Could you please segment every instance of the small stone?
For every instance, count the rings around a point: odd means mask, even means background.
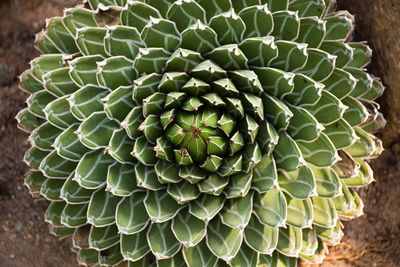
[[[23,227],[23,226],[21,222],[18,222],[14,225],[13,229],[17,232],[21,231]]]

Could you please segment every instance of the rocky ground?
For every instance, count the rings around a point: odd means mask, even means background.
[[[70,251],[70,240],[60,240],[50,234],[43,217],[47,202],[34,200],[23,185],[23,176],[26,168],[21,160],[28,145],[26,141],[27,135],[17,130],[14,116],[25,104],[26,95],[17,89],[17,75],[28,67],[28,62],[39,54],[33,47],[34,36],[45,24],[45,18],[62,14],[62,9],[77,4],[80,0],[1,0],[0,5],[0,219],[0,267],[20,266],[57,267],[77,266],[75,255]],[[400,121],[400,26],[400,2],[396,0],[338,0],[338,4],[341,9],[347,9],[356,16],[357,23],[355,41],[367,40],[374,51],[374,59],[368,70],[382,79],[387,88],[385,94],[379,101],[388,123],[381,135],[385,148],[383,155],[372,163],[375,172],[376,182],[359,192],[365,202],[365,215],[356,220],[345,223],[345,237],[340,245],[330,249],[330,253],[322,266],[326,267],[331,266],[383,266],[387,267],[399,266],[398,260],[400,255],[400,181],[398,175],[400,168],[400,145],[399,141]]]

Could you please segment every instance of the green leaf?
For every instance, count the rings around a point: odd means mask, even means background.
[[[201,55],[200,53],[185,49],[179,48],[172,54],[172,55],[166,63],[165,71],[166,70],[167,71],[190,72],[193,68],[204,60]],[[178,89],[174,91],[179,91],[179,87]],[[186,81],[188,80],[187,78]]]
[[[253,176],[252,183],[251,187],[259,193],[264,193],[270,190],[277,182],[277,176],[278,176],[274,159],[270,156],[263,156],[261,159],[260,163],[254,168],[253,172]]]
[[[102,148],[107,146],[111,137],[113,133],[118,127],[117,123],[108,119],[108,118],[104,112],[95,112],[86,119],[78,128],[77,133],[79,139],[83,144],[89,148],[93,149],[97,149]]]
[[[89,240],[89,244],[91,248],[99,249],[99,250],[108,248],[119,243],[120,239],[120,235],[119,235],[117,227],[114,225],[109,225],[111,226],[102,227],[98,227],[92,226],[90,231]]]
[[[58,179],[47,179],[42,185],[41,187],[40,194],[45,198],[51,201],[55,201],[60,200],[60,191],[65,181],[66,180]]]
[[[109,55],[114,56],[124,56],[129,59],[134,60],[139,51],[139,48],[146,47],[140,36],[140,34],[136,28],[129,27],[118,25],[113,26],[108,27],[106,35],[104,39],[105,50]]]
[[[236,256],[230,261],[230,265],[233,266],[237,267],[242,266],[256,267],[258,262],[259,254],[251,248],[249,247],[245,244],[243,244],[240,248],[240,249]]]
[[[236,43],[240,43],[240,42],[245,31],[246,27],[242,19],[237,15],[232,8],[230,11],[223,13],[218,14],[211,18],[209,24],[212,29],[214,29],[217,34],[218,41],[222,45]]]
[[[321,97],[321,92],[325,85],[316,82],[310,78],[302,74],[296,74],[294,77],[294,88],[290,94],[284,96],[285,100],[286,100],[293,105],[298,106],[314,105]]]
[[[320,134],[320,132],[324,129],[322,125],[320,125],[316,119],[306,110],[300,107],[296,107],[292,106],[291,109],[293,116],[289,122],[289,126],[287,130],[291,137],[297,141],[303,141],[308,142],[317,139]]]
[[[121,24],[125,26],[130,26],[137,29],[140,33],[150,20],[152,18],[160,18],[161,16],[160,12],[155,8],[147,4],[140,1],[135,1],[137,2],[130,3],[124,7],[121,13]]]
[[[98,25],[95,18],[96,12],[92,10],[91,10],[78,6],[78,7],[67,9],[65,10],[65,14],[63,18],[63,23],[70,32],[71,32],[72,36],[76,36],[77,30],[84,27],[97,27]]]
[[[139,127],[143,121],[144,120],[142,106],[138,107],[136,106],[130,111],[126,117],[122,122],[120,126],[125,129],[126,132],[131,139],[134,139],[142,135],[141,131],[139,131]]]
[[[337,56],[336,63],[336,67],[338,68],[342,68],[348,64],[351,60],[353,57],[353,50],[348,43],[344,43],[339,41],[323,41],[320,47],[320,49],[325,51],[333,55]]]
[[[256,6],[254,6],[249,3],[248,2],[240,12],[238,9],[239,15],[245,24],[246,28],[244,35],[244,39],[255,37],[263,37],[269,35],[273,29],[273,18],[271,13],[266,5],[262,6],[258,5],[258,1],[256,0]],[[236,1],[233,3],[240,3],[240,1]],[[262,27],[259,26],[262,25]]]
[[[315,197],[312,197],[311,200],[312,200],[314,213],[313,223],[319,226],[330,228],[335,227],[335,226],[337,222],[337,213],[335,209],[334,205],[331,199]]]
[[[316,231],[312,229],[302,229],[302,239],[303,237],[301,252],[300,251],[300,256],[304,257],[305,255],[308,256],[314,257],[315,254],[317,254],[318,247],[319,243],[316,235]]]
[[[278,189],[271,189],[265,193],[259,194],[256,193],[254,197],[254,204],[253,208],[255,214],[262,224],[272,227],[279,227],[285,225],[287,214],[287,203],[285,198],[282,192]]]
[[[286,223],[289,225],[300,228],[308,228],[312,227],[313,219],[313,208],[311,200],[308,198],[303,200],[291,198],[290,196],[286,196],[287,204],[287,219]]]
[[[114,195],[101,189],[93,193],[90,201],[87,216],[87,221],[91,224],[100,227],[115,224],[115,211],[119,202],[121,201],[121,198]]]
[[[102,61],[97,63],[98,68],[96,74],[97,80],[99,85],[106,87],[113,90],[121,86],[129,86],[133,84],[133,80],[137,78],[137,71],[133,68],[131,59],[129,60],[123,56],[116,56],[114,57],[110,57]]]
[[[180,251],[181,245],[175,237],[171,229],[171,221],[167,222],[159,223],[155,223],[151,224],[148,232],[147,233],[147,238],[151,251],[158,260],[170,258]]]
[[[123,128],[121,128],[114,131],[110,139],[109,144],[106,150],[106,153],[108,153],[115,159],[119,162],[122,163],[130,163],[134,162],[132,155],[130,153],[132,149],[134,142],[128,136]]]
[[[296,141],[300,149],[305,161],[315,166],[320,167],[328,167],[333,165],[339,158],[335,147],[330,140],[324,133],[320,133],[319,137],[315,140],[309,143],[302,141]]]
[[[171,21],[159,18],[150,17],[150,21],[146,25],[141,33],[142,40],[146,43],[147,47],[158,47],[163,48],[168,51],[173,52],[178,46],[180,42],[180,36],[175,23]]]
[[[232,228],[245,229],[252,215],[253,199],[253,195],[254,194],[250,193],[245,196],[240,198],[228,199],[225,203],[224,207],[220,214],[222,222],[228,226]]]
[[[323,90],[320,98],[316,104],[312,105],[303,106],[322,124],[329,124],[336,121],[341,118],[344,112],[347,107],[343,105],[341,101],[331,93],[327,91]]]
[[[56,18],[52,18],[46,22],[46,29],[41,32],[35,42],[42,52],[46,54],[55,54],[60,53],[69,54],[73,54],[78,52],[78,48],[76,46],[73,36],[69,33],[67,29],[63,23],[63,19],[59,17],[54,17]]]
[[[196,185],[194,185],[185,181],[183,181],[179,183],[169,184],[168,187],[167,192],[177,203],[181,205],[185,203],[189,202],[198,197],[200,193]]]
[[[276,45],[272,36],[267,36],[263,37],[256,37],[245,39],[239,46],[241,50],[245,55],[248,60],[248,64],[252,66],[264,67],[269,66],[271,61],[278,56],[278,49]]]
[[[275,147],[273,151],[273,155],[276,161],[278,169],[282,169],[286,171],[293,171],[297,169],[300,165],[304,164],[304,160],[301,152],[299,147],[295,141],[285,132],[281,132],[279,136],[279,142]]]
[[[48,154],[41,162],[39,168],[43,173],[46,176],[52,178],[59,178],[63,179],[69,177],[69,176],[75,169],[77,165],[77,163],[72,161],[69,161],[61,157],[57,154],[55,150],[54,150]]]
[[[291,41],[297,39],[299,33],[300,25],[300,20],[297,13],[290,11],[286,10],[282,8],[282,11],[278,11],[274,13],[273,12],[274,29],[271,35],[276,37],[276,39],[283,40]],[[285,5],[287,2],[287,0],[283,0],[279,5]],[[271,11],[274,12],[274,8],[269,6]],[[277,2],[279,1],[271,0]]]
[[[85,154],[78,164],[75,171],[74,181],[78,182],[78,184],[84,188],[89,189],[96,189],[102,187],[106,183],[107,175],[107,170],[110,165],[116,161],[108,155],[102,150],[96,150]]]
[[[69,69],[67,66],[66,68],[62,68],[51,71],[43,75],[43,86],[51,93],[59,97],[66,95],[68,95],[75,92],[79,87],[74,83],[69,74]]]
[[[74,161],[78,161],[90,150],[82,144],[75,133],[79,126],[75,124],[70,126],[70,127],[57,136],[57,137],[54,141],[54,147],[58,155],[69,160]],[[38,141],[35,142],[38,144]]]
[[[310,166],[311,169],[313,173],[314,179],[316,183],[316,189],[318,197],[333,198],[339,195],[341,191],[341,187],[342,187],[339,177],[335,171],[329,168],[317,168]]]
[[[147,195],[147,193],[142,191],[136,191],[128,197],[122,199],[118,205],[116,209],[116,224],[120,233],[127,235],[131,235],[136,234],[141,232],[145,232],[144,230],[147,226],[150,220],[146,210],[143,202]],[[141,236],[139,234],[138,238]]]
[[[168,10],[167,14],[167,18],[173,21],[177,24],[177,28],[182,32],[189,27],[199,21],[205,23],[206,13],[204,9],[195,1],[175,1],[172,5]]]
[[[135,173],[134,166],[130,164],[120,164],[116,162],[109,166],[107,176],[107,185],[106,190],[117,196],[128,196],[132,194],[137,189],[136,183],[131,182],[135,180]]]
[[[73,116],[82,121],[86,119],[93,113],[99,111],[103,111],[103,104],[101,100],[105,96],[110,93],[110,90],[96,85],[87,85],[82,87],[77,91],[69,96],[66,100],[69,102],[71,113],[72,111]]]
[[[94,55],[98,55],[107,56],[104,47],[104,38],[106,34],[107,30],[103,28],[92,27],[85,27],[77,30],[76,43],[79,49],[84,56]]]
[[[223,207],[225,199],[224,197],[218,196],[213,196],[205,194],[202,194],[198,199],[194,200],[189,203],[189,212],[196,217],[201,220],[205,221],[206,223],[213,219],[215,215],[219,213],[219,212]]]
[[[226,70],[230,70],[245,69],[247,68],[247,59],[243,52],[242,52],[237,44],[227,44],[229,45],[224,45],[216,48],[212,50],[212,51],[208,53],[208,57],[215,62],[221,67]]]
[[[148,190],[152,190],[154,191],[162,189],[166,187],[164,186],[158,181],[154,166],[146,166],[142,164],[138,163],[135,167],[137,186]]]
[[[124,259],[134,262],[136,262],[144,258],[150,251],[146,236],[146,231],[141,231],[135,234],[129,235],[122,234],[121,237],[121,254],[123,255]]]
[[[289,10],[298,11],[300,17],[313,17],[311,16],[321,17],[325,10],[325,2],[323,1],[319,1],[295,0],[296,1],[292,1],[289,5]]]
[[[286,256],[293,257],[298,257],[298,255],[301,249],[302,241],[302,233],[301,229],[292,226],[288,226],[286,229],[281,227],[280,229],[279,227],[279,238],[277,246],[277,250]]]
[[[32,131],[31,135],[29,137],[30,142],[38,147],[43,150],[49,150],[49,151],[53,149],[52,145],[57,137],[63,131],[53,126],[47,122],[46,122],[41,125]]]
[[[218,47],[217,35],[215,31],[211,28],[204,24],[198,21],[196,23],[184,30],[181,34],[181,48],[187,49],[198,52],[204,54],[210,51],[216,47]],[[200,5],[204,2],[209,0],[203,0],[199,3]],[[229,1],[225,0],[223,1]]]
[[[178,240],[185,248],[198,246],[196,245],[201,242],[206,235],[206,225],[204,221],[198,219],[191,214],[186,210],[179,212],[173,220],[171,228],[175,236]]]
[[[347,98],[342,99],[342,103],[348,107],[348,108],[344,113],[342,118],[352,126],[356,126],[366,122],[367,119],[369,114],[366,107],[360,102],[354,98],[350,96],[345,97]]]
[[[139,52],[133,63],[134,68],[137,69],[140,74],[161,73],[171,54],[162,48],[152,48],[139,48]]]
[[[225,261],[229,261],[235,257],[239,250],[241,246],[243,239],[243,231],[235,228],[231,228],[223,224],[221,218],[217,217],[209,223],[207,229],[208,233],[207,238],[207,243],[208,247],[212,252],[215,255],[219,258]]]
[[[144,201],[145,208],[152,222],[157,224],[165,222],[171,219],[176,216],[176,215],[182,207],[166,192],[156,191],[149,191]]]
[[[199,0],[199,4],[203,7],[206,12],[207,21],[208,21],[213,17],[221,13],[223,13],[229,11],[232,7],[231,1],[227,0],[221,0],[217,2],[213,0]]]
[[[37,117],[27,108],[24,108],[26,109],[22,109],[16,116],[16,119],[18,123],[18,128],[26,132],[30,132],[40,125],[41,124],[41,120]]]
[[[38,170],[41,162],[49,153],[48,151],[44,151],[36,147],[30,147],[32,148],[28,149],[24,156],[24,159],[23,159],[26,165],[31,168]]]
[[[317,194],[315,193],[316,187],[315,182],[311,168],[306,165],[302,165],[296,170],[289,172],[282,170],[278,173],[278,182],[280,187],[292,197],[298,199],[305,199],[311,196]]]
[[[318,82],[326,80],[332,73],[334,71],[335,67],[336,56],[334,56],[324,51],[318,49],[310,48],[308,50],[307,48],[308,58],[307,62],[304,67],[297,72],[304,74],[309,77]]]
[[[226,186],[228,185],[229,181],[227,177],[222,177],[216,174],[210,174],[207,179],[205,179],[198,184],[199,188],[199,190],[203,193],[216,195],[216,196],[220,195]]]
[[[227,188],[226,193],[227,198],[235,198],[242,197],[247,195],[250,189],[251,184],[253,176],[253,172],[246,173],[242,172],[240,172],[236,174],[232,176],[231,175],[230,183]]]
[[[307,44],[300,43],[288,41],[284,41],[276,41],[275,44],[278,51],[278,55],[270,61],[269,66],[288,72],[293,72],[298,70],[302,68],[306,64],[308,57],[307,48]]]
[[[346,96],[355,89],[357,82],[356,78],[348,72],[341,69],[336,68],[326,81],[324,81],[325,86],[324,89],[328,91],[340,99]]]
[[[68,179],[65,182],[61,189],[60,193],[60,197],[68,203],[71,204],[75,204],[88,203],[90,200],[93,190],[89,190],[82,187],[75,181],[73,180],[74,174],[73,172]]]
[[[186,264],[190,267],[204,266],[205,267],[214,267],[218,259],[209,249],[207,246],[206,241],[204,238],[202,241],[195,246],[191,247],[183,247],[182,251]]]
[[[262,254],[271,254],[275,250],[278,240],[278,228],[270,227],[261,223],[257,218],[257,216],[252,216],[247,226],[244,231],[245,239],[246,244],[254,250]]]
[[[326,29],[327,31],[325,36],[325,40],[333,40],[344,41],[348,39],[351,35],[354,29],[354,16],[353,16],[347,11],[339,11],[335,13],[333,13],[324,19],[327,21],[326,25]]]
[[[80,86],[84,86],[89,84],[93,85],[97,85],[97,80],[96,76],[97,68],[97,62],[104,60],[103,56],[97,55],[86,56],[78,57],[69,62],[70,68],[70,75],[73,81]]]
[[[324,40],[325,32],[326,32],[325,21],[313,16],[310,17],[306,16],[304,17],[300,15],[302,17],[300,20],[300,28],[299,35],[296,41],[300,43],[307,43],[309,48],[318,48],[323,40]],[[303,0],[296,0],[299,1],[305,1]],[[321,1],[317,1],[317,2],[322,3]]]
[[[353,57],[352,59],[347,66],[348,67],[359,68],[361,69],[365,67],[371,60],[372,55],[372,51],[371,48],[365,43],[361,42],[359,43],[351,43],[349,44],[350,46],[353,50]]]
[[[145,136],[140,136],[140,137],[136,139],[133,147],[133,151],[131,153],[133,157],[134,157],[143,164],[147,166],[150,166],[157,162],[156,161],[155,151],[153,151],[153,145],[149,142],[148,141]]]
[[[43,110],[47,120],[53,125],[59,128],[64,129],[68,128],[71,125],[78,122],[77,120],[72,114],[70,110],[70,106],[67,100],[67,96],[66,96],[59,98],[49,103]]]
[[[98,259],[100,259],[98,261],[100,265],[113,265],[118,263],[122,261],[123,259],[123,257],[120,252],[120,245],[118,242],[118,244],[110,248],[109,248],[104,251],[99,251]]]

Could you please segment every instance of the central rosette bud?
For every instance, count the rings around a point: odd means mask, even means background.
[[[133,155],[145,165],[155,164],[162,165],[176,163],[175,173],[180,172],[180,178],[184,169],[190,172],[188,180],[192,183],[196,182],[193,177],[204,178],[210,173],[215,173],[223,177],[241,172],[247,173],[260,161],[262,153],[256,139],[260,124],[264,119],[264,110],[261,96],[262,88],[256,83],[257,79],[252,80],[250,71],[227,71],[211,60],[200,62],[190,58],[190,51],[178,50],[172,58],[176,61],[173,65],[170,60],[169,69],[173,70],[160,75],[156,74],[145,75],[136,81],[133,92],[133,98],[142,105],[135,108],[138,112],[130,112],[137,117],[133,117],[130,125],[138,125],[137,131],[131,126],[132,134],[142,132],[145,137],[136,139]],[[142,155],[151,155],[150,151],[145,150],[152,150],[156,152],[154,157]],[[239,91],[235,83],[240,85],[243,89]],[[163,176],[158,174],[159,180],[163,180]],[[189,67],[193,62],[198,64]],[[142,121],[140,125],[135,122]]]

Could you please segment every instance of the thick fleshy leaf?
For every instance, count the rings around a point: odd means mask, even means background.
[[[181,245],[174,235],[171,229],[171,221],[160,223],[152,223],[147,233],[147,237],[148,243],[153,254],[158,260],[165,259],[169,258],[173,256],[178,252],[181,247]]]
[[[115,211],[117,206],[121,199],[120,197],[115,196],[110,193],[100,189],[94,193],[91,198],[88,210],[87,217],[88,222],[93,225],[101,227],[104,226],[114,224],[115,220]]]
[[[316,187],[314,177],[311,168],[306,165],[303,165],[296,170],[291,172],[287,172],[282,169],[278,174],[278,178],[279,186],[288,193],[288,194],[297,199],[305,199],[315,194]]]
[[[237,15],[232,8],[230,11],[216,15],[216,16],[212,17],[209,24],[212,29],[214,29],[217,34],[218,41],[223,45],[228,44],[236,43],[240,43],[246,27],[242,19]]]
[[[254,199],[254,212],[262,224],[272,227],[279,227],[285,225],[287,214],[287,203],[285,198],[283,194],[280,190],[276,189],[272,189],[262,194],[255,194]]]
[[[198,199],[194,200],[189,203],[189,212],[196,217],[201,220],[208,222],[223,208],[224,202],[224,197],[218,196],[211,196],[206,194],[202,194]]]
[[[148,224],[150,220],[146,210],[143,202],[147,194],[143,192],[136,191],[130,196],[123,199],[118,205],[116,211],[116,224],[120,232],[124,234],[129,235],[135,234],[144,230]]]
[[[301,249],[302,241],[302,232],[300,228],[297,228],[292,226],[288,226],[285,230],[285,228],[279,228],[279,238],[277,246],[277,250],[286,256],[293,257],[297,257]]]
[[[115,160],[101,150],[89,152],[84,155],[84,156],[79,162],[77,168],[76,166],[75,175],[73,179],[82,187],[88,189],[96,189],[102,187],[106,183],[107,175],[107,169]]]
[[[122,234],[121,237],[121,253],[125,259],[136,262],[146,256],[150,251],[150,250],[146,237],[146,231],[141,231],[137,233],[129,235]]]
[[[186,210],[185,210],[178,213],[176,217],[173,219],[172,228],[171,228],[175,236],[179,241],[185,248],[190,247],[195,247],[198,243],[202,241],[206,234],[206,226],[205,222],[195,217]]]
[[[171,196],[167,192],[155,191],[149,191],[144,201],[145,208],[152,222],[157,224],[165,222],[175,217],[181,208]]]
[[[109,165],[107,176],[107,186],[106,190],[117,196],[128,196],[132,194],[137,188],[135,180],[136,180],[134,166],[130,164],[120,164],[116,162],[110,166]]]
[[[278,229],[273,227],[268,226],[261,223],[256,216],[252,216],[247,226],[244,231],[246,244],[254,250],[262,254],[271,254],[275,250],[278,240]]]
[[[253,194],[249,193],[245,197],[230,199],[225,202],[224,207],[220,214],[221,216],[222,222],[232,228],[244,229],[248,224],[252,214],[253,200]]]
[[[120,239],[120,235],[119,235],[117,227],[114,225],[109,225],[111,226],[102,227],[98,227],[92,226],[90,232],[89,239],[89,243],[90,247],[99,250],[108,248],[118,243]]]
[[[235,228],[231,228],[223,224],[221,218],[217,217],[209,223],[207,229],[208,234],[207,237],[207,245],[210,250],[219,258],[226,261],[229,261],[235,257],[239,250],[241,246],[243,239],[243,232],[240,230]]]
[[[202,241],[195,246],[191,247],[184,247],[182,251],[186,264],[190,267],[195,267],[199,266],[210,267],[215,266],[216,263],[218,259],[209,249],[207,246],[206,241],[204,238]]]

